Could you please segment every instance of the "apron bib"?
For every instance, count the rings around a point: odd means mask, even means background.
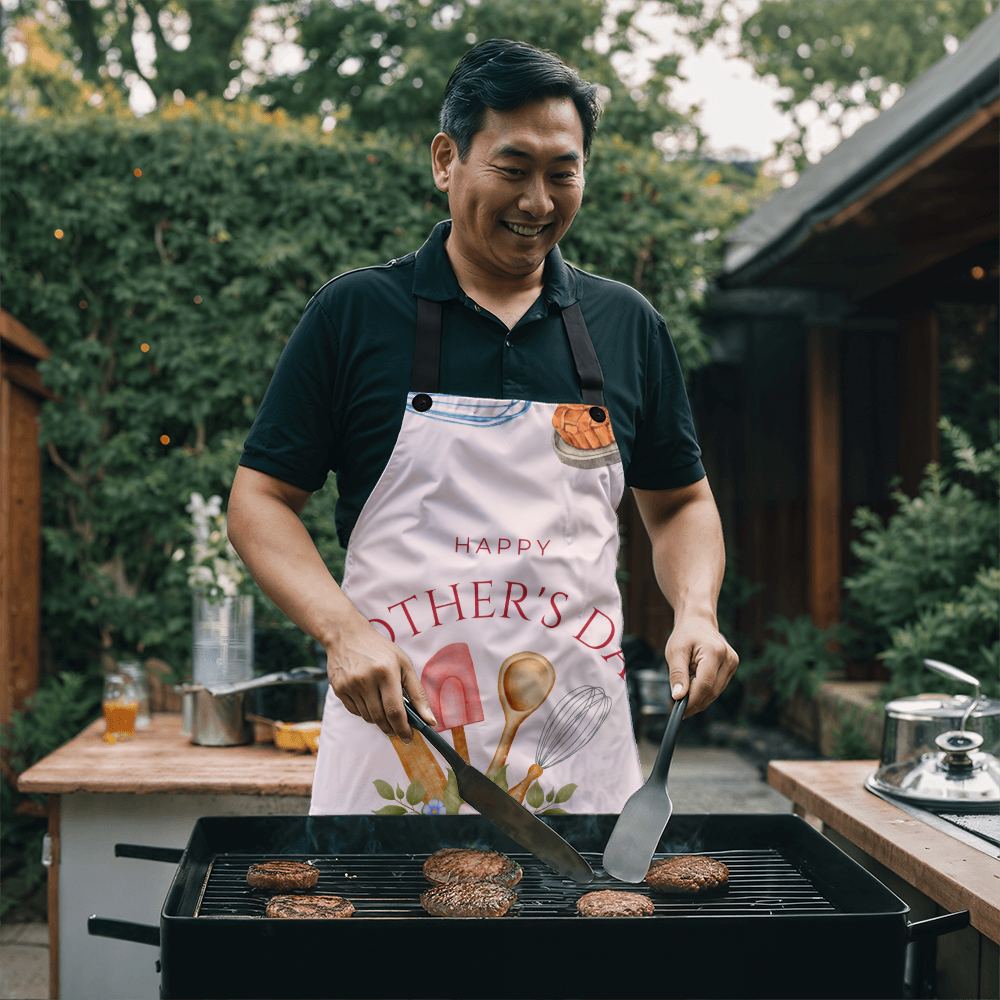
[[[390,459],[353,530],[346,557],[343,590],[371,625],[406,651],[421,679],[441,731],[463,757],[538,814],[617,813],[642,782],[624,678],[621,600],[616,581],[618,534],[616,511],[624,490],[623,470],[603,398],[603,376],[578,304],[562,312],[581,386],[583,403],[554,404],[525,400],[492,400],[438,393],[441,304],[420,299],[412,384],[401,428]],[[417,732],[408,746],[349,713],[330,688],[326,699],[310,813],[434,814],[475,812],[459,798],[454,774]]]

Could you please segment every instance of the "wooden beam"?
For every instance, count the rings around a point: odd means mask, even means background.
[[[1000,113],[1000,97],[986,106],[979,109],[952,130],[933,143],[834,216],[813,226],[813,231],[819,233],[836,228],[863,212],[875,201],[888,194],[920,172],[933,164],[981,129],[994,125]]]
[[[9,362],[4,363],[0,369],[0,376],[16,384],[40,397],[50,400],[61,401],[61,397],[53,393],[44,384],[37,370],[31,365]]]
[[[7,311],[0,308],[0,340],[8,343],[12,346],[36,359],[48,359],[51,355],[51,351],[41,340]]]
[[[4,723],[38,687],[39,671],[41,549],[41,465],[38,441],[39,398],[3,377],[0,381],[0,665],[0,722]]]
[[[841,448],[838,333],[832,328],[814,326],[807,329],[807,369],[809,420],[808,437],[808,502],[807,535],[809,610],[814,623],[822,629],[840,620],[841,572],[840,514],[841,498]]]
[[[901,333],[901,369],[899,421],[899,468],[902,492],[915,497],[928,464],[939,460],[939,439],[938,422],[940,418],[939,360],[939,331],[937,315],[932,306],[906,316]]]

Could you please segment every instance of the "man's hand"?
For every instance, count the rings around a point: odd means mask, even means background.
[[[718,630],[716,605],[725,567],[725,552],[718,513],[707,478],[685,487],[660,491],[633,490],[638,508],[651,540],[654,570],[661,589],[674,611],[674,627],[664,650],[672,682],[672,696],[678,701],[689,688],[691,696],[685,715],[689,716],[704,709],[721,694],[736,670],[739,657]]]
[[[703,710],[723,692],[736,670],[740,658],[719,631],[714,620],[690,617],[676,622],[666,645],[665,656],[669,668],[673,698],[678,701],[687,690],[690,681],[690,697],[685,718]]]
[[[329,678],[335,694],[350,712],[375,725],[387,736],[398,736],[405,743],[410,743],[413,735],[404,706],[402,694],[404,689],[417,713],[430,725],[436,725],[426,694],[410,659],[400,648],[377,632],[365,621],[358,627],[342,629],[327,648]]]

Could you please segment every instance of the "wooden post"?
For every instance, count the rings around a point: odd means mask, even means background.
[[[34,366],[36,361],[51,356],[45,345],[10,314],[0,310],[0,494],[0,675],[0,722],[5,722],[39,686],[39,661],[41,566],[41,461],[38,440],[38,420],[42,398],[54,398],[44,386]]]
[[[940,416],[939,375],[939,330],[936,312],[930,307],[906,317],[901,333],[901,374],[899,420],[899,468],[902,492],[915,497],[927,465],[939,460],[939,438],[938,423]]]
[[[838,334],[833,328],[812,326],[807,329],[807,368],[809,402],[808,501],[807,534],[809,605],[812,620],[821,629],[840,620],[841,572],[840,512],[841,504],[841,450]]]

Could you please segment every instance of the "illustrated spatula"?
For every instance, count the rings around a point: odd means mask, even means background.
[[[688,693],[680,700],[673,703],[655,763],[645,784],[628,799],[618,819],[607,844],[603,858],[603,866],[608,873],[624,882],[637,883],[643,880],[673,809],[666,787],[668,773],[681,722],[688,703]]]

